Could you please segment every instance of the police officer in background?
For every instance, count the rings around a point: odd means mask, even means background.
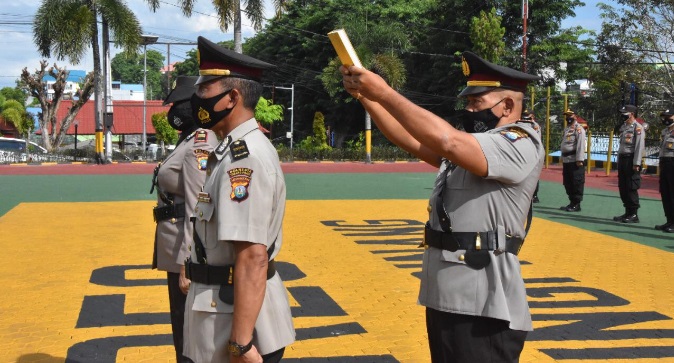
[[[668,109],[660,114],[661,121],[665,127],[662,132],[662,143],[660,148],[659,159],[660,172],[659,185],[664,212],[667,222],[662,225],[656,225],[654,229],[669,233],[674,233],[674,110]]]
[[[567,110],[564,114],[568,125],[562,134],[561,153],[563,164],[563,184],[570,202],[568,205],[560,207],[560,209],[569,212],[578,212],[582,210],[580,204],[583,198],[585,178],[585,171],[584,166],[586,147],[586,135],[584,127],[577,121],[575,113],[571,110]]]
[[[287,292],[280,277],[275,270],[274,260],[283,245],[282,230],[286,193],[284,177],[276,149],[258,127],[254,115],[255,107],[262,93],[261,77],[264,70],[274,67],[269,64],[224,48],[204,38],[198,37],[198,53],[200,76],[192,105],[196,121],[200,126],[212,129],[221,141],[208,160],[208,176],[194,211],[195,234],[190,259],[186,264],[187,273],[192,282],[187,299],[185,335],[185,355],[197,363],[250,362],[279,362],[286,347],[296,339]]]
[[[529,224],[532,198],[542,167],[544,148],[534,122],[520,120],[525,90],[529,81],[540,79],[535,76],[490,63],[470,52],[463,52],[462,71],[468,78],[467,87],[458,95],[467,99],[467,107],[454,115],[467,132],[457,130],[442,118],[414,104],[391,88],[379,75],[360,67],[341,67],[344,88],[360,101],[387,138],[402,148],[440,169],[428,205],[429,219],[425,229],[424,248],[419,303],[426,307],[426,321],[432,362],[517,362],[532,324],[518,257]]]
[[[195,82],[198,77],[179,76],[176,80],[175,86],[164,101],[164,105],[172,104],[167,115],[169,125],[181,132],[176,147],[155,169],[151,193],[156,189],[158,197],[157,205],[153,211],[156,227],[153,267],[167,272],[167,277],[171,322],[177,362],[189,362],[183,356],[183,327],[186,296],[190,282],[186,277],[184,262],[188,255],[188,247],[192,242],[192,225],[187,218],[196,205],[197,195],[204,183],[206,175],[206,163],[208,155],[217,145],[215,134],[209,130],[198,128],[193,119],[190,100],[195,90]]]
[[[621,215],[613,217],[613,221],[618,221],[624,223],[639,223],[639,218],[636,211],[640,208],[638,190],[641,185],[641,161],[644,154],[645,144],[645,131],[641,125],[637,122],[635,116],[637,109],[635,105],[624,105],[619,110],[621,117],[624,122],[618,125],[617,130],[620,134],[620,143],[618,153],[618,180],[620,196],[625,209],[625,213]]]

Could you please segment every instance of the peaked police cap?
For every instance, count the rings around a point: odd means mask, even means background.
[[[174,84],[173,88],[164,101],[163,105],[167,105],[171,103],[188,100],[191,98],[196,89],[195,84],[199,76],[178,76]]]
[[[530,81],[540,80],[540,77],[522,72],[506,67],[491,63],[483,59],[471,52],[466,51],[462,53],[462,66],[463,74],[468,77],[467,86],[458,96],[461,97],[483,93],[499,88],[525,92],[527,86]]]
[[[276,67],[273,65],[246,55],[237,53],[232,50],[223,47],[199,35],[197,45],[197,55],[199,66],[199,78],[196,83],[198,85],[216,79],[223,77],[231,77],[249,79],[260,82],[264,70],[270,69]]]

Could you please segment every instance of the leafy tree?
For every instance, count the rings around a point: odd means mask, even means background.
[[[143,74],[145,58],[142,54],[137,54],[119,53],[112,58],[111,66],[112,79],[119,80],[124,83],[131,84],[143,84]],[[163,99],[167,96],[162,83],[162,78],[161,69],[164,64],[164,57],[162,53],[154,50],[147,50],[147,73],[148,99]]]
[[[470,39],[474,46],[474,51],[483,58],[491,62],[497,62],[501,57],[505,50],[505,42],[502,40],[506,29],[501,26],[501,17],[497,15],[496,10],[493,6],[489,12],[481,10],[479,16],[471,18],[470,33]]]
[[[177,142],[179,136],[177,130],[171,127],[168,121],[167,116],[167,112],[160,112],[152,115],[152,124],[156,131],[156,135],[157,141],[162,142],[162,150],[165,151],[164,149],[167,144],[173,144]]]
[[[14,100],[18,101],[21,105],[25,105],[27,98],[26,94],[21,88],[17,87],[12,88],[10,87],[3,87],[0,91],[0,95],[4,96],[5,100]]]
[[[324,115],[320,112],[316,112],[314,116],[313,123],[313,135],[306,138],[299,143],[299,147],[302,149],[314,152],[326,151],[331,149],[327,142],[327,136],[325,124],[325,119]]]
[[[135,15],[128,7],[125,0],[43,0],[35,15],[33,27],[34,40],[40,54],[44,57],[49,58],[54,54],[58,60],[69,59],[72,64],[78,64],[87,49],[91,46],[93,57],[93,78],[95,101],[95,115],[97,128],[103,126],[100,96],[102,88],[101,81],[101,66],[98,23],[100,18],[103,24],[110,27],[115,45],[130,53],[134,53],[140,44],[141,28]],[[104,155],[99,152],[99,158],[103,161]]]
[[[275,123],[283,120],[283,106],[274,104],[269,100],[265,99],[264,97],[260,97],[255,109],[255,116],[256,120],[260,122],[264,125],[270,126]],[[271,129],[270,131],[270,139],[271,137]]]
[[[33,119],[30,114],[26,111],[25,106],[18,101],[13,99],[7,99],[0,106],[0,116],[6,121],[14,125],[15,128],[22,137],[27,139],[34,127]]]
[[[47,61],[43,60],[40,64],[40,68],[36,72],[32,74],[28,72],[27,67],[23,69],[20,81],[20,87],[38,100],[42,112],[38,114],[38,120],[39,126],[42,132],[42,139],[43,145],[48,151],[52,151],[60,146],[67,131],[71,124],[83,105],[89,100],[93,91],[93,81],[94,75],[92,71],[85,77],[79,89],[73,98],[73,103],[65,117],[61,120],[57,120],[56,116],[62,101],[67,78],[69,73],[65,68],[61,68],[56,65],[47,69]],[[47,73],[56,80],[52,87],[54,91],[52,99],[49,99],[47,95],[47,87],[44,77]]]

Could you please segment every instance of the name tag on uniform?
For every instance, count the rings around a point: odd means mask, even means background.
[[[211,199],[209,193],[203,192],[199,192],[198,195],[198,202],[206,203],[210,203]]]

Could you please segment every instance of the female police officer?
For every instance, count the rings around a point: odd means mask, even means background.
[[[167,278],[172,329],[177,362],[185,362],[183,355],[183,327],[186,296],[190,283],[185,276],[184,262],[189,254],[188,247],[192,242],[192,225],[185,216],[193,209],[197,201],[197,195],[204,183],[207,157],[217,144],[217,140],[212,131],[198,128],[193,121],[190,99],[194,93],[196,77],[181,76],[177,78],[175,87],[165,100],[164,105],[173,103],[167,115],[169,124],[181,132],[176,148],[156,167],[151,192],[156,188],[158,197],[157,205],[153,211],[156,227],[153,267],[167,272]]]

